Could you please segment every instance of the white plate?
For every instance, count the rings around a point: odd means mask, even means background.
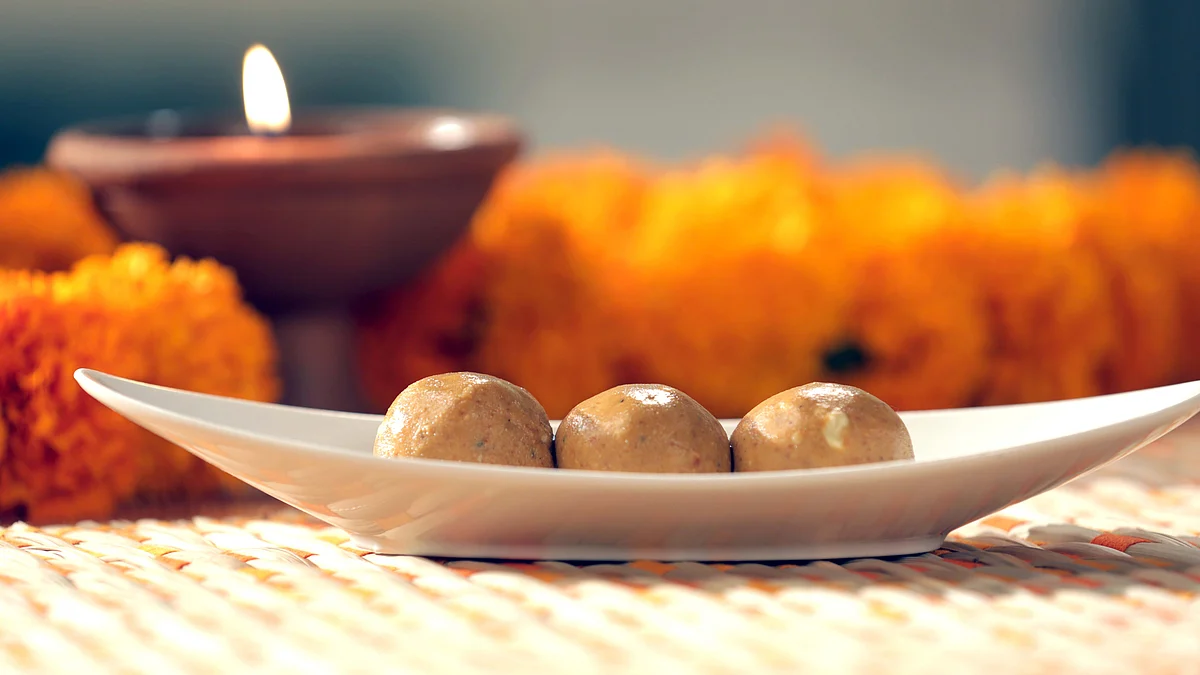
[[[912,554],[936,549],[950,531],[1007,506],[1053,488],[1133,452],[1183,423],[1200,409],[1200,382],[1101,397],[1038,404],[902,414],[914,441],[916,460],[826,469],[736,474],[676,475],[610,473],[510,467],[416,459],[380,459],[370,454],[380,416],[339,413],[240,401],[162,388],[82,369],[75,376],[86,392],[122,415],[274,497],[347,531],[357,545],[380,552],[453,557],[584,560],[800,560]]]

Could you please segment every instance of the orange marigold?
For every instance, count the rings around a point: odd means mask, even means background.
[[[945,241],[945,234],[963,214],[962,196],[958,186],[930,164],[897,158],[851,164],[833,172],[827,181],[821,222],[842,237],[829,255],[844,262],[844,281],[852,290],[851,311],[847,314],[841,345],[826,352],[820,378],[852,384],[876,394],[898,409],[924,409],[957,406],[970,399],[978,389],[985,371],[989,335],[979,287],[963,278]]]
[[[487,202],[475,216],[469,234],[459,245],[414,281],[363,308],[360,320],[359,354],[365,389],[375,407],[384,408],[404,386],[426,375],[458,369],[476,370],[503,377],[530,389],[552,416],[562,416],[578,401],[621,381],[621,358],[615,348],[623,334],[600,283],[613,272],[623,239],[634,226],[646,179],[641,165],[627,158],[604,152],[583,156],[555,156],[510,168],[500,177]]]
[[[150,369],[147,354],[129,347],[128,336],[136,327],[124,322],[105,306],[63,293],[63,276],[21,271],[0,273],[0,403],[0,510],[7,516],[45,522],[65,522],[108,513],[135,490],[138,473],[136,458],[143,437],[137,428],[86,395],[72,379],[75,368],[90,367],[129,377],[144,378]]]
[[[621,254],[635,226],[648,181],[643,167],[631,159],[606,153],[598,153],[584,157],[569,156],[549,157],[506,173],[474,221],[470,238],[489,262],[476,364],[479,369],[523,385],[541,401],[551,415],[563,416],[578,402],[627,378],[623,356],[624,331],[605,284],[622,270]]]
[[[693,169],[673,171],[660,176],[650,189],[627,258],[628,270],[608,274],[614,285],[607,295],[623,303],[629,329],[623,340],[641,379],[666,383],[683,389],[719,416],[740,416],[770,394],[813,380],[819,371],[820,355],[837,341],[849,300],[846,272],[835,257],[826,231],[818,227],[813,178],[808,165],[780,153],[760,153],[741,159],[712,159]]]
[[[71,379],[75,368],[88,367],[159,384],[216,394],[271,401],[277,394],[273,340],[265,321],[243,302],[232,272],[210,261],[169,260],[164,251],[152,245],[132,244],[120,247],[114,255],[89,257],[67,272],[8,271],[0,275],[0,403],[0,510],[41,521],[106,516],[117,504],[135,494],[194,493],[215,488],[219,482],[235,484],[181,450],[119,418],[90,399]]]
[[[126,244],[111,256],[93,256],[82,261],[62,281],[64,295],[111,308],[132,330],[128,337],[134,348],[147,354],[151,363],[147,379],[156,384],[210,394],[262,401],[274,401],[279,395],[274,339],[267,321],[244,302],[233,271],[213,261],[181,258],[173,262],[162,248],[148,244]],[[144,454],[139,490],[151,494],[174,492],[197,493],[213,488],[218,477],[227,486],[240,486],[239,482],[207,467],[203,462],[166,441],[146,435],[151,447]]]
[[[12,170],[0,176],[0,268],[54,271],[67,269],[76,261],[88,255],[111,252],[116,245],[116,238],[96,212],[86,186],[64,174],[41,168]]]
[[[1087,207],[1070,175],[1048,168],[1027,179],[1001,175],[971,196],[967,222],[950,234],[956,239],[952,258],[958,261],[963,279],[980,285],[988,307],[992,349],[988,357],[988,374],[979,402],[992,404],[1049,400],[1099,394],[1103,389],[1102,372],[1116,342],[1113,302],[1108,291],[1106,271],[1097,255],[1084,244],[1082,229]]]
[[[1109,159],[1095,175],[1097,210],[1091,235],[1098,248],[1114,263],[1114,278],[1122,310],[1120,323],[1126,346],[1114,360],[1111,389],[1118,390],[1158,385],[1175,377],[1200,380],[1200,352],[1189,347],[1200,343],[1200,239],[1196,236],[1200,223],[1200,168],[1189,154],[1158,151],[1120,152]]]
[[[510,168],[475,220],[465,243],[419,282],[394,294],[364,333],[365,369],[382,384],[372,389],[380,407],[406,383],[431,372],[463,368],[492,372],[528,387],[557,416],[586,396],[620,381],[657,381],[683,388],[720,416],[737,416],[776,391],[817,378],[857,384],[906,409],[1046,400],[1157,385],[1182,367],[1186,376],[1200,378],[1200,357],[1180,348],[1200,339],[1200,237],[1190,236],[1200,220],[1200,168],[1187,156],[1153,152],[1118,154],[1097,173],[1073,174],[1049,167],[1026,177],[1002,176],[967,192],[929,163],[904,158],[829,165],[800,138],[772,133],[735,158],[717,157],[693,166],[651,172],[629,158],[603,153],[536,161]]]

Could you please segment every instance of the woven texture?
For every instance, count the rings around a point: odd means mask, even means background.
[[[435,560],[367,553],[351,546],[344,534],[282,509],[174,520],[130,520],[38,529],[19,523],[0,531],[0,671],[41,673],[384,672],[757,673],[761,672],[902,673],[956,672],[1057,673],[1198,673],[1200,665],[1200,432],[1187,428],[1115,466],[960,530],[938,553],[903,558],[775,565],[509,563]]]

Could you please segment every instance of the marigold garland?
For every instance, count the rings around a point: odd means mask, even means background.
[[[1130,268],[1121,275],[1128,286],[1122,327],[1135,332],[1121,360],[1142,363],[1147,376],[1135,378],[1117,376],[1113,390],[1148,386],[1167,377],[1189,380],[1200,379],[1200,351],[1193,347],[1200,343],[1200,235],[1200,166],[1188,153],[1146,149],[1117,152],[1104,163],[1095,177],[1097,221],[1091,231],[1098,245],[1111,257],[1127,260]]]
[[[466,243],[418,282],[392,294],[363,319],[364,377],[380,409],[405,385],[431,370],[479,369],[512,379],[540,396],[553,416],[604,387],[637,379],[679,385],[719,415],[736,416],[777,390],[815,378],[855,383],[906,409],[1046,400],[1158,385],[1183,377],[1200,378],[1200,359],[1183,346],[1200,341],[1200,236],[1200,170],[1189,156],[1157,151],[1119,152],[1095,172],[1044,167],[1026,176],[1000,175],[975,188],[959,186],[930,163],[906,157],[828,163],[797,137],[773,135],[738,157],[714,157],[689,167],[651,168],[610,151],[530,161],[511,168],[477,217]],[[457,350],[438,349],[450,333]],[[455,272],[470,257],[472,274]]]
[[[976,284],[984,295],[989,312],[992,349],[985,359],[988,371],[979,403],[990,404],[1048,400],[1097,394],[1102,390],[1100,373],[1106,357],[1116,346],[1114,307],[1100,259],[1083,245],[1084,204],[1070,176],[1048,169],[1028,179],[1012,175],[998,176],[970,197],[968,220],[956,235],[966,282]]]
[[[900,409],[925,409],[957,406],[975,396],[982,385],[989,345],[988,323],[980,286],[964,281],[964,270],[948,235],[962,224],[965,206],[961,191],[953,180],[928,162],[902,158],[882,158],[856,163],[829,172],[820,220],[843,238],[836,248],[847,260],[840,279],[854,291],[843,331],[846,340],[839,348],[856,350],[858,360],[848,368],[835,362],[824,365],[819,379],[842,381],[869,390]],[[838,351],[826,353],[825,362],[839,357]]]

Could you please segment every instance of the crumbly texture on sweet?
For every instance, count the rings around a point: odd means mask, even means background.
[[[892,408],[876,397],[855,387],[826,383],[811,383],[770,397],[754,408],[739,424],[731,436],[734,471],[763,471],[816,468],[910,459],[914,457],[911,438],[903,422]]]
[[[480,374],[457,372],[427,377],[409,386],[396,397],[379,429],[374,446],[374,455],[387,458],[407,457],[532,467],[553,468],[552,431],[546,412],[534,397],[525,390],[501,379]]]
[[[729,472],[731,468],[728,438],[719,421],[696,401],[678,390],[662,385],[633,384],[615,387],[579,403],[563,420],[558,431],[556,445],[559,468],[642,473],[712,473]]]

